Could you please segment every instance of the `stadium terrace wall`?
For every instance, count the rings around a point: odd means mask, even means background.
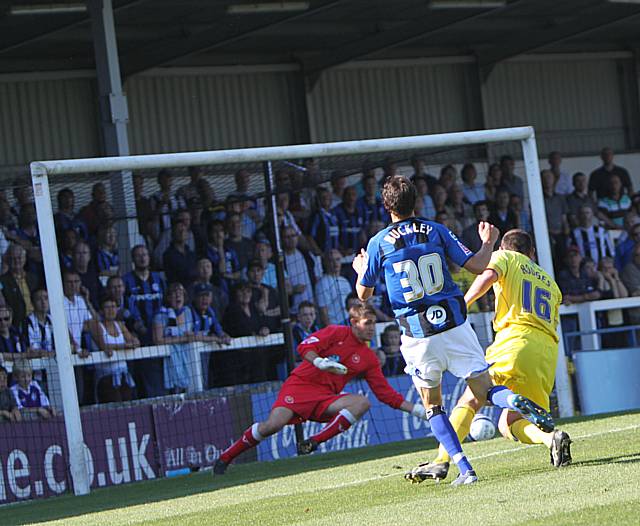
[[[275,399],[280,383],[273,383],[274,389],[267,392],[234,394],[213,398],[192,400],[168,399],[162,403],[83,411],[82,416],[91,487],[96,488],[183,474],[211,467],[222,451],[252,423],[266,417]],[[0,504],[58,495],[69,491],[71,484],[68,466],[64,423],[61,417],[48,421],[35,421],[0,424]],[[356,381],[348,385],[346,391],[362,393],[371,400],[371,410],[347,432],[322,445],[319,452],[342,450],[395,441],[432,436],[427,423],[408,414],[391,409],[377,401],[364,381]],[[239,462],[264,461],[295,456],[294,428],[289,426],[280,433],[266,440],[257,448],[239,458]],[[443,383],[444,403],[450,411],[466,385],[447,373]],[[392,386],[409,400],[416,401],[418,397],[409,376],[389,378]],[[317,429],[321,424],[307,423],[304,428],[307,434]],[[497,424],[498,412],[493,408],[484,410]]]
[[[296,65],[275,65],[250,68],[164,68],[131,77],[124,86],[128,99],[130,149],[133,154],[275,145],[396,136],[509,126],[532,125],[536,128],[539,150],[543,155],[553,148],[562,151],[567,157],[595,153],[606,144],[621,152],[640,149],[640,104],[632,55],[623,53],[579,54],[569,55],[535,55],[499,64],[484,85],[479,83],[476,65],[470,57],[358,62],[325,72],[313,90],[306,93]],[[0,171],[16,171],[32,160],[99,156],[101,152],[97,97],[93,72],[51,73],[0,76]]]

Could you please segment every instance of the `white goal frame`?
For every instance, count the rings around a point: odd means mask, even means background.
[[[48,177],[49,175],[128,171],[146,169],[187,167],[195,165],[208,165],[257,162],[364,154],[446,147],[466,146],[496,142],[519,141],[521,146],[531,207],[537,254],[540,265],[552,276],[554,275],[546,217],[544,209],[538,155],[533,126],[379,139],[301,145],[195,152],[32,162],[30,168],[54,332],[56,356],[62,390],[62,398],[73,487],[75,495],[84,495],[90,491],[78,402],[71,356],[71,349],[63,302],[63,292]],[[566,363],[561,329],[559,325],[560,338],[556,382],[560,416],[573,416],[574,408]]]

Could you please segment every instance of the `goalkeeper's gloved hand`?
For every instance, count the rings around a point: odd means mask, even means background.
[[[414,405],[411,411],[411,414],[416,417],[420,418],[424,420],[427,420],[426,411],[423,405],[421,404],[414,404]]]
[[[343,375],[347,375],[347,367],[340,363],[336,361],[332,360],[328,358],[316,357],[313,361],[313,365],[319,369],[323,371],[329,372],[334,374]]]

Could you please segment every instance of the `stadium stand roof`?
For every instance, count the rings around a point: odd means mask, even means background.
[[[353,60],[451,56],[477,56],[482,74],[487,75],[496,63],[524,53],[537,52],[577,52],[627,51],[640,49],[640,0],[392,0],[312,0],[302,1],[250,0],[113,0],[121,69],[125,77],[156,67],[166,66],[245,65],[291,63],[299,64],[307,77],[313,78],[324,70]],[[100,4],[101,0],[83,2],[68,0],[0,0],[0,72],[94,69],[94,59],[90,14],[86,4]]]

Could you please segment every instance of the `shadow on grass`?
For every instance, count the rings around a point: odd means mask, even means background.
[[[374,460],[422,451],[436,449],[437,443],[432,438],[419,440],[403,441],[331,453],[286,459],[274,462],[255,462],[231,466],[224,476],[213,477],[212,472],[208,471],[172,478],[166,478],[106,488],[93,489],[90,495],[78,497],[69,494],[44,500],[25,502],[6,506],[2,511],[3,516],[0,522],[4,525],[18,525],[57,520],[93,513],[162,501],[179,497],[184,497],[291,475]],[[394,470],[403,467],[393,465]]]
[[[640,453],[635,453],[633,454],[624,454],[616,456],[573,462],[573,466],[592,466],[612,464],[622,464],[635,463],[640,462]]]

